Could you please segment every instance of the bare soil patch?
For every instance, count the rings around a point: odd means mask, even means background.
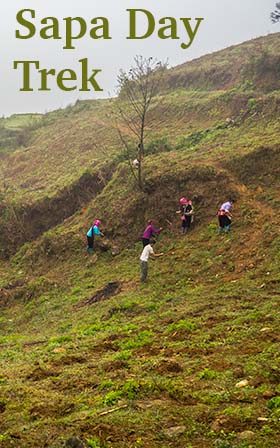
[[[103,301],[110,298],[111,296],[116,295],[119,291],[120,293],[120,283],[118,282],[109,282],[105,287],[98,291],[90,298],[82,301],[78,304],[75,306],[78,308],[91,305],[95,303]]]

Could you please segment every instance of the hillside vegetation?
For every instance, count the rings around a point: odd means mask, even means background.
[[[279,110],[279,32],[221,51],[166,71],[163,89],[150,110],[145,162],[145,192],[139,191],[135,186],[113,123],[108,100],[80,101],[73,106],[43,115],[13,116],[0,120],[0,213],[0,253],[1,335],[0,448],[78,447],[107,448],[276,448],[280,446],[279,300],[280,266],[279,200],[280,180]],[[154,249],[164,253],[164,257],[150,262],[149,282],[139,283],[139,257],[142,246],[139,240],[146,221],[152,217],[164,228]],[[180,235],[180,219],[175,212],[182,195],[193,198],[195,209],[195,221],[189,235]],[[235,198],[233,227],[229,234],[218,235],[217,208],[229,195]],[[91,257],[85,251],[85,235],[93,219],[99,217],[106,236],[98,241],[96,253]]]

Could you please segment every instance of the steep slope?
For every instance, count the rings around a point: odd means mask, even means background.
[[[108,185],[95,199],[88,210],[69,219],[63,225],[46,233],[37,241],[22,248],[13,260],[14,277],[2,267],[2,332],[0,365],[3,373],[1,403],[2,414],[0,446],[7,448],[15,446],[14,441],[26,447],[58,447],[72,436],[78,436],[90,447],[182,447],[209,448],[218,444],[231,448],[277,448],[279,444],[279,374],[277,366],[279,358],[279,336],[277,328],[279,317],[279,238],[278,195],[271,196],[271,190],[279,190],[279,148],[233,159],[228,167],[194,165],[190,167],[176,161],[171,165],[172,155],[151,157],[148,181],[150,192],[143,205],[143,197],[134,191],[128,178],[126,166],[121,167]],[[164,227],[156,250],[165,252],[165,257],[151,264],[150,283],[139,285],[138,259],[141,247],[133,241],[146,218],[153,213]],[[82,249],[86,225],[93,213],[104,213],[104,201],[114,205],[105,211],[104,220],[109,245],[118,241],[122,250],[117,257],[102,251],[99,241],[96,255],[90,258]],[[180,222],[174,213],[178,197],[186,191],[195,197],[196,224],[189,235],[182,237],[179,232]],[[217,235],[216,210],[219,200],[230,193],[236,196],[232,233],[222,236]],[[265,172],[257,185],[253,173],[260,161],[274,163],[269,183]]]
[[[277,77],[277,49],[279,34],[276,33],[199,59],[166,72],[166,91],[158,98],[150,112],[147,142],[150,153],[168,150],[185,151],[184,157],[194,160],[226,158],[236,149],[239,154],[249,152],[261,146],[273,147],[278,141],[279,92],[265,93],[274,89],[274,81]],[[1,157],[1,235],[2,256],[11,254],[25,241],[30,241],[76,211],[79,205],[85,204],[90,198],[92,187],[103,175],[108,180],[106,173],[113,171],[120,158],[121,147],[111,114],[110,100],[76,102],[75,106],[42,116],[14,116],[4,121],[4,128],[24,131],[24,145],[11,153],[3,138],[3,153]],[[255,64],[251,66],[252,74],[246,78],[245,84],[240,85],[240,72],[237,68],[241,62],[248,65],[252,59],[264,53],[274,60],[272,68],[276,70],[272,77],[261,77],[271,87],[266,89],[255,88],[253,84],[257,70]],[[200,78],[202,72],[208,80],[212,79],[207,70],[208,65],[213,70],[214,90],[210,91]],[[222,82],[221,67],[231,73],[231,81],[227,84]],[[66,199],[77,191],[81,192],[72,203]],[[185,77],[182,85],[175,80],[178,74]],[[189,69],[198,85],[194,86],[189,78]],[[19,229],[19,236],[10,231],[15,227]],[[45,218],[46,212],[55,219]],[[267,69],[271,66],[266,63],[262,66]],[[32,226],[35,215],[37,224]],[[87,189],[85,178],[89,181]]]
[[[130,170],[123,160],[106,101],[78,102],[75,106],[48,114],[30,134],[27,146],[2,156],[4,179],[2,188],[0,237],[2,256],[9,255],[9,259],[0,263],[1,335],[0,447],[56,448],[73,445],[73,437],[80,437],[85,447],[106,448],[214,448],[278,448],[280,443],[279,420],[280,399],[279,376],[279,310],[280,276],[279,193],[280,187],[279,92],[273,91],[276,78],[265,77],[265,87],[248,83],[240,87],[240,72],[233,69],[248,54],[258,54],[260,44],[276,55],[277,33],[201,59],[177,70],[188,73],[190,65],[204,91],[174,90],[176,69],[169,70],[170,89],[161,95],[150,111],[145,167],[145,193],[136,189]],[[149,283],[139,284],[140,236],[146,221],[152,217],[164,228],[155,248],[165,256],[150,264]],[[231,195],[235,198],[233,227],[229,235],[218,235],[216,214],[219,204]],[[194,200],[195,221],[191,232],[184,238],[180,232],[180,219],[175,212],[182,194]],[[85,251],[85,236],[92,219],[101,218],[106,237],[96,241],[96,252],[91,258]],[[216,72],[205,86],[199,76],[210,65]],[[217,82],[221,68],[234,77],[221,79],[222,91]],[[255,70],[251,79],[258,79]]]

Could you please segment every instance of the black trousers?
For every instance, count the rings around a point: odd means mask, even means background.
[[[183,220],[182,221],[182,227],[185,228],[190,228],[191,223],[191,219],[192,219],[191,215],[185,215],[185,219]]]
[[[149,244],[150,240],[147,238],[142,238],[143,247],[147,246]]]
[[[231,220],[225,215],[220,215],[222,216],[218,216],[219,224],[220,227],[223,228],[231,224]]]
[[[94,242],[94,238],[92,235],[91,237],[87,236],[87,240],[88,248],[93,249]]]

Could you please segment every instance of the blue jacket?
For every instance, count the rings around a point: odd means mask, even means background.
[[[88,230],[87,235],[89,237],[93,237],[95,235],[100,235],[101,233],[98,226],[94,225],[96,226],[93,226]]]

